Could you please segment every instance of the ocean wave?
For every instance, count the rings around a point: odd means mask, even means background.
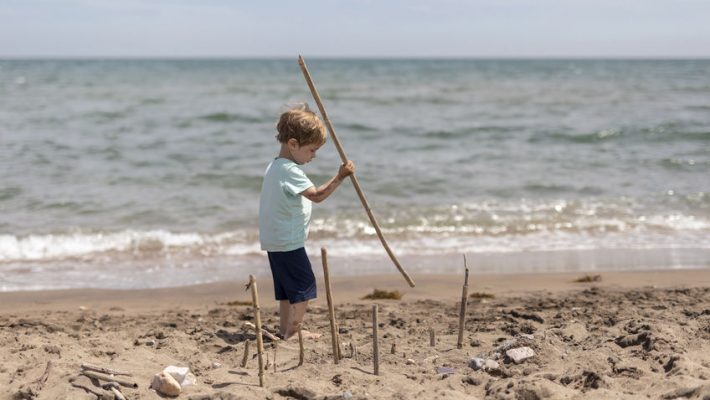
[[[624,132],[618,129],[606,129],[589,133],[560,132],[558,131],[547,132],[534,136],[529,139],[529,142],[536,143],[544,140],[548,140],[573,143],[578,144],[586,144],[597,143],[603,141],[608,141],[622,136]]]
[[[196,119],[210,122],[225,123],[241,122],[242,123],[258,123],[267,122],[264,118],[245,115],[241,114],[224,112],[219,112],[203,115],[196,118]]]
[[[648,127],[640,127],[608,128],[593,132],[581,133],[570,131],[552,131],[540,132],[533,135],[528,139],[528,143],[538,143],[548,141],[579,144],[592,144],[622,139],[632,141],[674,142],[697,141],[705,142],[710,140],[710,132],[706,126],[695,126],[690,122],[676,123],[670,122]]]
[[[20,195],[23,191],[24,190],[20,187],[7,187],[3,188],[0,188],[0,201],[3,201],[10,200]]]
[[[710,160],[697,160],[693,158],[666,158],[659,160],[659,164],[663,167],[673,171],[684,171],[705,170],[710,164]]]
[[[255,238],[246,232],[227,232],[214,234],[194,233],[178,233],[161,230],[141,231],[128,230],[116,232],[83,232],[48,234],[38,234],[22,236],[8,235],[0,235],[0,262],[35,261],[45,261],[77,258],[82,259],[97,257],[106,258],[122,258],[129,257],[140,258],[161,257],[180,254],[187,255],[211,256],[217,254],[245,254],[258,251]]]
[[[707,211],[708,196],[700,192],[677,200],[676,206],[694,207],[696,212],[667,211],[652,212],[629,200],[620,200],[616,203],[587,201],[527,201],[515,203],[485,202],[445,207],[396,209],[380,216],[379,222],[385,235],[409,254],[428,254],[432,252],[458,252],[465,248],[473,251],[550,250],[583,246],[639,246],[649,248],[680,245],[701,248],[710,248],[710,216]],[[0,235],[0,263],[73,259],[138,259],[184,257],[210,257],[252,255],[260,253],[257,228],[245,228],[215,232],[174,232],[166,230],[78,231],[16,235],[8,234]],[[310,226],[309,242],[330,243],[346,252],[361,254],[378,254],[380,247],[369,243],[377,242],[376,232],[364,215],[351,210],[313,219]]]
[[[109,122],[120,119],[125,118],[130,114],[128,110],[123,111],[94,111],[86,114],[84,117],[94,120],[99,123],[105,122]]]
[[[338,127],[339,129],[360,132],[372,132],[377,131],[377,128],[373,127],[372,126],[359,123],[347,123],[345,124],[340,124]]]

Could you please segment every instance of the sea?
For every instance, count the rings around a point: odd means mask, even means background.
[[[416,282],[433,273],[462,273],[465,260],[472,273],[531,273],[685,269],[710,269],[710,60],[503,59],[305,59],[347,157],[355,162],[358,180],[392,250]],[[249,274],[270,276],[268,261],[258,242],[258,201],[264,169],[279,151],[275,127],[279,113],[302,101],[317,109],[295,57],[291,59],[132,59],[0,60],[0,292],[84,288],[126,289],[172,287],[222,281],[246,281]],[[321,247],[327,249],[332,276],[371,275],[397,272],[376,235],[351,183],[346,181],[327,201],[315,205],[306,248],[319,275]],[[335,175],[341,160],[330,139],[303,169],[317,185]]]

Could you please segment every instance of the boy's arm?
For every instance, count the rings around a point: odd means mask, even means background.
[[[353,174],[355,170],[354,163],[348,159],[347,163],[341,165],[337,174],[327,182],[319,187],[312,186],[301,193],[303,196],[316,203],[320,203],[329,197],[342,182],[347,177]]]

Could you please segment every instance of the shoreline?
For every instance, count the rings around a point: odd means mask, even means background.
[[[221,282],[247,280],[250,273],[259,278],[271,278],[265,253],[246,255],[204,257],[191,255],[176,257],[163,255],[150,258],[108,258],[102,261],[69,259],[53,262],[4,263],[0,269],[0,293],[86,288],[131,290],[169,288]],[[656,249],[620,249],[590,249],[535,251],[483,252],[466,253],[469,266],[473,274],[488,275],[508,275],[550,273],[602,273],[632,271],[703,269],[710,270],[710,248]],[[357,278],[365,276],[379,276],[399,273],[385,255],[351,255],[328,248],[331,276]],[[400,262],[411,276],[435,274],[463,274],[462,253],[417,254],[404,254],[397,256]],[[316,277],[322,277],[320,249],[317,245],[307,248]]]
[[[104,309],[119,305],[123,308],[136,310],[178,307],[198,307],[233,301],[250,301],[249,292],[244,291],[245,282],[233,281],[153,289],[97,289],[93,288],[29,291],[0,292],[0,314],[23,311],[56,310],[80,307]],[[676,287],[710,287],[710,269],[678,269],[673,270],[560,272],[476,274],[472,271],[469,282],[469,293],[484,292],[498,296],[517,295],[543,291],[554,293],[582,289],[592,286],[614,290],[648,286],[661,288]],[[424,300],[455,301],[460,294],[464,274],[418,274],[412,276],[416,284],[415,288],[410,288],[398,273],[373,275],[339,276],[331,279],[335,304],[357,302],[374,289],[398,290],[404,294],[403,300]],[[268,307],[277,304],[273,298],[273,288],[270,276],[258,276],[257,282],[262,303]],[[322,276],[317,275],[318,298],[311,302],[317,307],[325,303],[325,288]],[[578,283],[573,280],[586,275],[601,275],[601,281],[587,283]]]

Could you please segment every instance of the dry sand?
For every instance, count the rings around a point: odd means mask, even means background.
[[[342,399],[639,399],[710,398],[710,270],[684,270],[669,272],[602,273],[600,282],[574,283],[581,274],[500,275],[472,276],[469,293],[487,293],[494,297],[469,299],[463,349],[456,348],[462,276],[416,275],[417,289],[409,289],[401,278],[393,275],[335,279],[332,286],[344,357],[334,366],[323,283],[319,283],[320,299],[314,302],[306,320],[307,328],[324,336],[306,341],[305,364],[299,367],[297,342],[281,343],[276,350],[276,370],[273,366],[274,349],[265,341],[270,364],[263,389],[258,384],[258,360],[250,357],[245,368],[239,367],[246,340],[253,340],[253,334],[241,328],[244,321],[254,321],[251,307],[237,303],[251,300],[243,281],[172,289],[124,291],[88,290],[0,293],[0,399],[10,398],[27,391],[44,372],[48,361],[53,363],[46,382],[35,399],[88,399],[97,397],[71,385],[69,380],[78,376],[82,362],[130,372],[139,388],[121,388],[127,399],[158,399],[162,397],[148,388],[152,377],[168,365],[189,366],[197,377],[197,385],[185,387],[179,398],[208,399]],[[278,321],[270,280],[259,280],[262,318],[268,330],[275,331]],[[380,376],[372,374],[372,304],[379,305]],[[401,290],[405,294],[403,300],[360,300],[374,288]],[[528,346],[535,355],[519,364],[512,362],[506,351]],[[474,356],[488,361],[489,367],[476,370],[470,364]],[[73,382],[101,391],[88,378],[80,377]],[[429,328],[436,332],[436,346],[429,346]],[[354,343],[358,357],[350,357],[350,343]]]

